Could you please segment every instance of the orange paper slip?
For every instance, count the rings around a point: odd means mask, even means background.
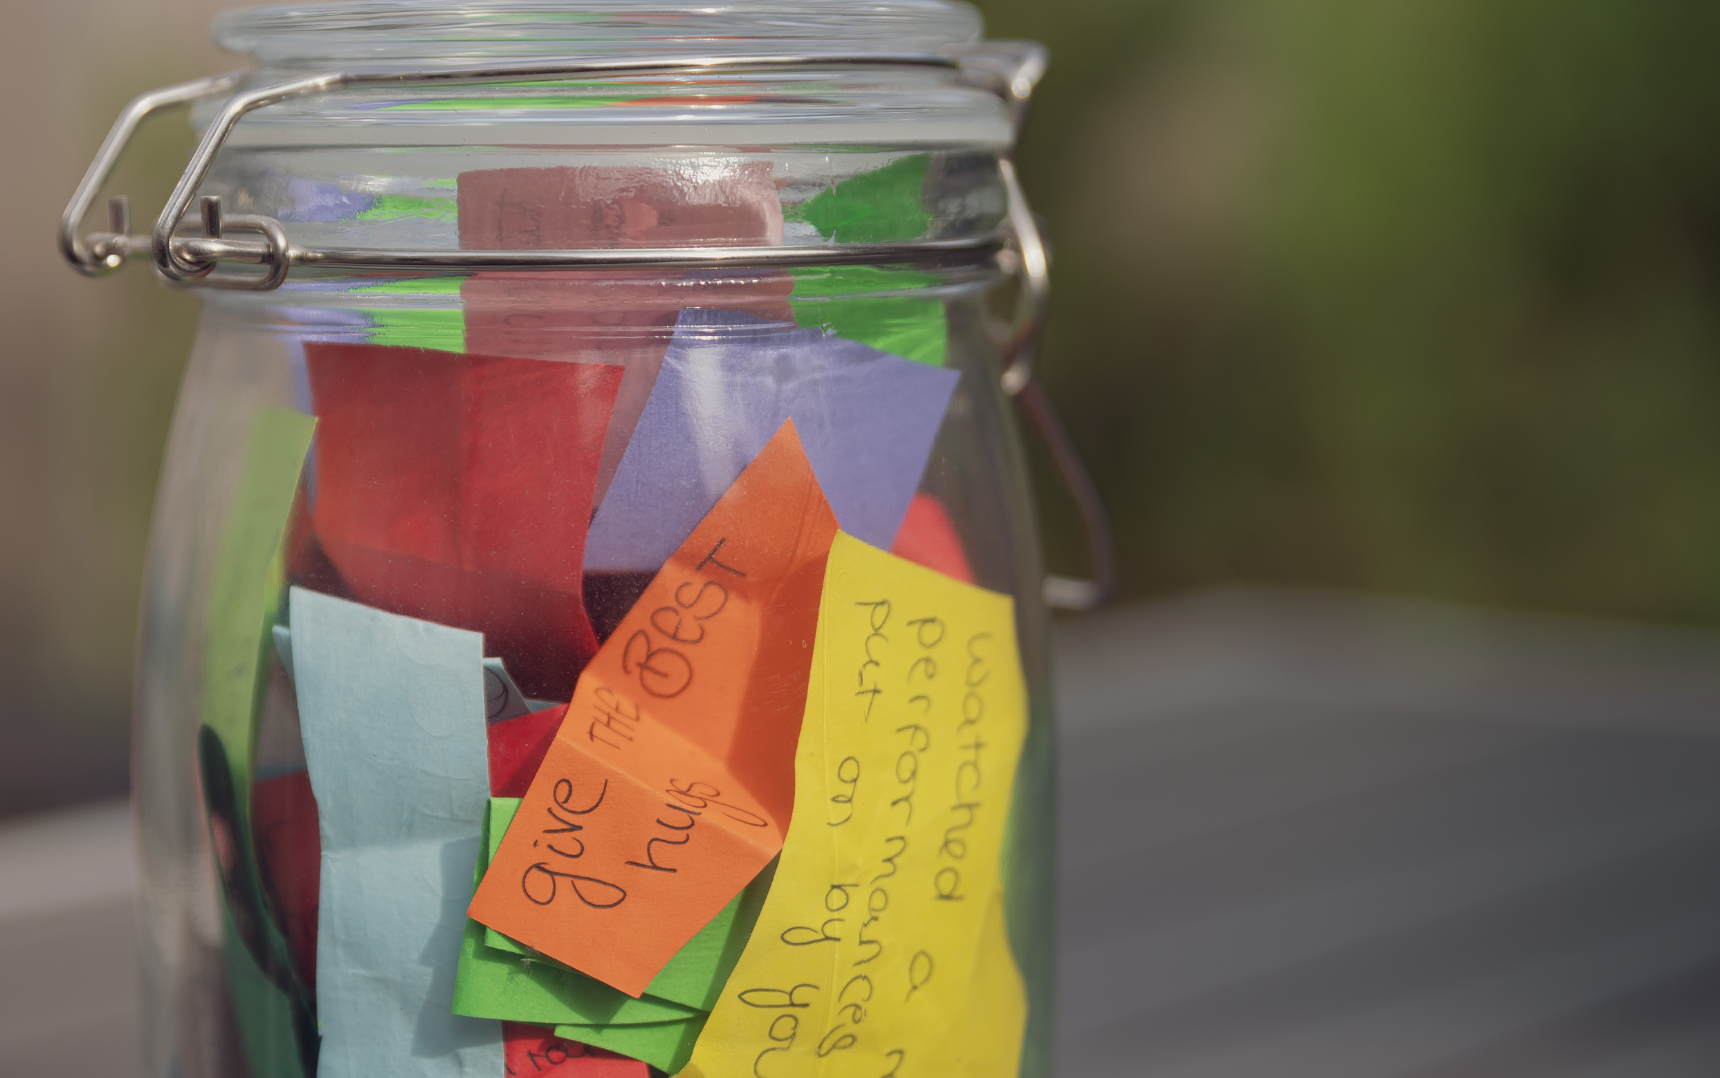
[[[780,851],[793,804],[794,762],[825,565],[837,525],[790,422],[785,423],[672,557],[581,675],[567,714],[469,908],[471,918],[636,997],[674,954],[718,913]]]

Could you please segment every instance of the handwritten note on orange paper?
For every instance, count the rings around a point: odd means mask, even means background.
[[[793,805],[795,749],[804,705],[825,562],[837,525],[789,421],[777,433],[668,562],[581,676],[562,726],[470,906],[471,918],[637,997],[666,962],[738,893],[779,851]]]

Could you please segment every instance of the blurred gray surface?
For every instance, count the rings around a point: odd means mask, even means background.
[[[1062,707],[1061,1021],[1065,1075],[1181,1078],[1663,1076],[1720,1075],[1720,635],[1466,611],[1420,604],[1290,592],[1218,593],[1068,622],[1060,640]]]
[[[117,800],[0,824],[0,1076],[7,1078],[95,1071],[111,1078],[130,1078],[141,1073],[138,1019],[138,960],[134,941],[132,847],[129,805]]]
[[[1255,590],[1208,594],[1068,621],[1059,635],[1059,684],[1062,701],[1061,1008],[1063,1074],[1076,1078],[1143,1075],[1159,1078],[1667,1078],[1720,1075],[1720,634],[1488,613],[1388,600]],[[0,827],[0,1075],[57,1073],[70,1046],[112,1078],[136,1075],[136,963],[131,942],[129,824],[123,805],[105,805]]]

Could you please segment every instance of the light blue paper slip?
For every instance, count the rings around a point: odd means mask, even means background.
[[[485,679],[481,635],[385,612],[296,587],[290,597],[291,649],[309,777],[318,806],[322,851],[317,950],[317,1005],[322,1039],[317,1078],[365,1078],[402,1072],[420,1078],[497,1078],[505,1072],[501,1022],[453,1015],[450,1008],[488,794]]]

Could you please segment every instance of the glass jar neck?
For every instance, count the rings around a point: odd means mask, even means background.
[[[833,0],[745,0],[739,3],[705,4],[652,0],[360,0],[353,2],[289,5],[231,12],[217,19],[213,35],[224,48],[253,55],[265,73],[285,74],[332,69],[404,69],[534,62],[552,59],[612,59],[623,56],[684,57],[728,57],[792,53],[864,55],[940,52],[978,40],[982,26],[977,12],[967,5],[946,0],[874,0],[844,4]]]

